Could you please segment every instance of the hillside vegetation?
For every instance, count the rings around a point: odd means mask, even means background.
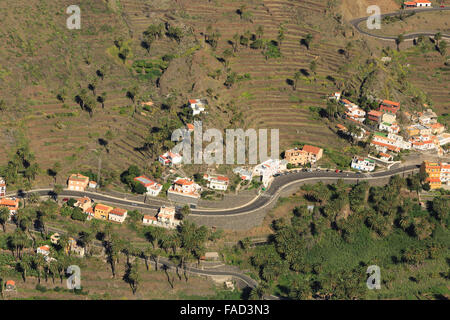
[[[28,144],[43,174],[37,177],[40,184],[50,183],[53,179],[44,173],[58,161],[62,165],[56,180],[64,179],[68,172],[96,168],[101,158],[102,176],[118,182],[118,175],[133,162],[147,171],[158,153],[171,147],[170,136],[172,130],[192,121],[186,106],[188,98],[206,97],[209,101],[208,114],[202,116],[204,127],[227,128],[279,128],[282,148],[305,142],[340,151],[347,145],[328,128],[328,122],[320,118],[317,111],[326,106],[326,96],[332,92],[344,89],[358,97],[360,83],[368,69],[378,65],[369,59],[371,52],[380,53],[381,46],[362,39],[341,17],[346,3],[322,0],[294,1],[287,0],[215,1],[202,0],[156,1],[133,0],[81,1],[82,30],[67,30],[66,25],[68,1],[32,0],[28,1],[6,0],[0,4],[2,11],[0,37],[4,44],[0,52],[0,136],[3,142],[0,163],[4,165],[20,145]],[[383,89],[373,95],[391,98]],[[151,107],[139,104],[148,101],[155,102]],[[399,100],[407,101],[400,91]]]

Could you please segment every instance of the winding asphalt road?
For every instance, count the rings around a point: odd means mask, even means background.
[[[410,165],[408,166],[372,173],[363,173],[359,174],[351,172],[347,172],[337,173],[333,171],[317,171],[311,172],[295,171],[291,171],[274,178],[269,188],[247,204],[237,208],[219,209],[208,209],[204,208],[198,209],[192,209],[192,215],[203,216],[229,216],[241,214],[247,214],[267,206],[277,199],[277,197],[282,190],[294,184],[306,181],[314,182],[334,180],[354,181],[373,180],[389,177],[398,174],[408,173],[418,169],[420,165]],[[97,202],[102,201],[118,205],[134,206],[137,209],[157,209],[161,206],[161,202],[155,203],[148,203],[138,202],[122,198],[115,197],[99,193],[84,191],[86,192],[65,190],[58,195],[58,197],[79,197],[88,196]],[[48,196],[52,194],[52,189],[38,189],[27,191],[37,193],[41,196]],[[19,196],[23,197],[28,192],[22,192]]]
[[[366,21],[370,17],[363,17],[357,19],[351,20],[350,23],[356,28],[358,32],[379,39],[391,41],[395,41],[397,37],[387,36],[382,36],[370,33],[364,30],[359,26],[361,22]],[[420,12],[439,11],[443,11],[450,10],[450,7],[445,7],[443,8],[438,7],[434,8],[429,8],[411,9],[407,9],[403,11],[406,14],[413,12]],[[420,35],[427,36],[434,36],[436,33],[428,32],[416,32],[418,33],[405,34],[404,37],[405,41],[411,41],[415,38],[419,37]],[[401,14],[401,11],[391,13],[381,14],[381,20],[385,17],[392,16],[396,16]],[[450,39],[450,34],[442,34],[442,38]]]

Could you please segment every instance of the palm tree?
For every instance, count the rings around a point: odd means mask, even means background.
[[[308,33],[304,39],[302,39],[301,43],[303,43],[307,48],[309,50],[311,42],[312,42],[313,38],[312,34]]]
[[[24,254],[19,262],[20,268],[21,269],[24,282],[26,282],[27,272],[31,270],[32,269],[33,261],[33,256],[32,256],[28,254]]]
[[[107,93],[106,92],[102,92],[102,94],[101,95],[97,97],[97,101],[102,104],[102,109],[104,109],[104,105],[107,97]]]
[[[44,256],[40,253],[35,256],[34,257],[33,261],[34,267],[38,274],[38,282],[40,285],[41,276],[41,272],[43,267],[45,263]]]
[[[191,210],[189,206],[187,205],[186,205],[182,207],[179,213],[180,214],[180,218],[182,218],[179,220],[184,220],[190,213],[191,215]]]
[[[261,281],[257,287],[252,289],[249,299],[252,300],[262,300],[267,292],[269,288],[268,283]]]
[[[151,259],[152,258],[155,263],[155,270],[158,271],[158,267],[159,261],[161,254],[162,254],[161,249],[157,248],[152,250],[150,254]]]
[[[141,279],[138,268],[138,259],[136,259],[134,264],[132,265],[128,264],[127,262],[128,268],[126,273],[124,276],[124,280],[129,283],[130,286],[134,296],[136,292],[141,281]]]
[[[349,42],[347,42],[345,49],[346,58],[349,59],[350,57],[350,53],[353,46],[353,44],[350,40]]]
[[[238,51],[238,47],[240,38],[240,35],[237,33],[236,32],[233,36],[233,51],[236,52]]]
[[[313,71],[314,75],[316,75],[317,65],[316,61],[314,60],[313,59],[310,63],[310,66],[309,67],[312,73]]]
[[[2,225],[4,233],[5,231],[6,233],[6,228],[5,226],[7,222],[10,218],[10,210],[6,207],[0,207],[0,224]]]
[[[228,68],[229,64],[229,58],[233,56],[233,52],[229,49],[225,49],[222,54],[223,55],[223,59],[225,68]]]
[[[439,32],[434,35],[434,39],[436,43],[437,47],[439,47],[439,43],[442,38],[442,36],[441,32]]]
[[[53,284],[54,284],[55,280],[55,276],[59,273],[58,268],[58,262],[55,260],[51,260],[49,266],[48,265],[48,270],[51,275]]]
[[[257,37],[259,38],[257,39],[261,39],[264,34],[264,30],[263,26],[259,25],[256,30],[256,32],[255,32]]]
[[[88,231],[82,231],[80,234],[80,239],[86,249],[86,254],[89,254],[90,252],[90,246],[94,239],[94,232]]]
[[[302,75],[300,71],[297,71],[294,75],[294,83],[293,90],[295,91],[297,87],[298,80],[300,80]]]
[[[63,186],[58,184],[59,185],[55,185],[52,192],[53,194],[54,200],[57,201],[57,198],[59,194],[63,192],[64,188]]]
[[[401,34],[395,39],[395,42],[397,46],[397,51],[400,51],[400,47],[399,49],[400,44],[404,41],[404,36],[405,35]]]

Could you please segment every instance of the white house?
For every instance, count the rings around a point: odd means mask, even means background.
[[[199,199],[200,197],[201,186],[195,183],[191,179],[185,178],[177,178],[174,182],[172,186],[168,189],[168,195],[180,196],[193,198],[195,199]]]
[[[442,146],[447,144],[450,143],[450,133],[443,133],[437,136],[437,137],[439,145]]]
[[[417,1],[412,1],[416,3],[416,7],[431,7],[431,2],[427,0],[421,0]]]
[[[396,122],[396,114],[388,113],[383,113],[381,120],[381,122],[388,123],[392,124],[392,123]]]
[[[365,119],[366,112],[357,105],[353,103],[346,99],[343,99],[339,101],[345,106],[347,110],[345,113],[348,119],[358,122],[362,123]]]
[[[200,99],[190,99],[189,102],[189,106],[192,110],[194,116],[197,115],[201,114],[200,113],[205,111],[205,107],[207,104],[206,100]]]
[[[88,187],[94,189],[98,188],[97,187],[97,182],[93,181],[89,181],[89,183]]]
[[[341,97],[341,93],[340,92],[336,92],[331,96],[329,98],[330,100],[334,100],[339,101]]]
[[[157,218],[154,216],[148,215],[144,215],[143,218],[143,224],[148,225],[152,225],[157,224]]]
[[[380,122],[379,128],[380,130],[389,132],[390,133],[397,134],[400,130],[400,128],[397,123],[393,122],[395,123],[382,122],[381,124]]]
[[[425,135],[419,135],[421,136],[416,136],[411,138],[410,141],[413,149],[418,150],[424,151],[427,150],[432,150],[437,148],[439,143],[437,138],[435,136]]]
[[[48,262],[50,258],[49,256],[50,254],[50,246],[46,245],[39,247],[38,246],[37,251],[36,249],[37,254],[42,254],[44,256],[44,260]]]
[[[254,175],[258,175],[261,176],[261,180],[263,184],[264,187],[267,187],[271,180],[274,175],[281,172],[286,170],[287,164],[287,160],[283,159],[284,160],[276,159],[268,159],[254,168]]]
[[[182,160],[182,156],[180,154],[169,151],[170,152],[163,153],[165,154],[159,156],[159,162],[163,164],[164,166],[171,165],[169,166],[181,164]]]
[[[229,184],[229,180],[228,177],[222,176],[213,176],[206,174],[203,177],[205,180],[209,182],[207,186],[212,189],[224,191],[228,190],[227,189]]]
[[[148,178],[144,176],[141,176],[134,178],[134,180],[142,184],[147,190],[147,192],[146,193],[151,196],[158,196],[160,192],[162,189],[162,185],[154,181],[153,181]]]
[[[159,209],[157,216],[157,218],[158,222],[167,227],[173,228],[177,226],[181,223],[181,221],[177,219],[175,219],[175,215],[176,211],[175,212],[175,207],[168,207],[164,206]]]
[[[233,173],[238,174],[242,180],[244,180],[251,181],[253,177],[253,172],[245,169],[241,167],[236,167],[238,168],[233,169]]]
[[[0,197],[4,197],[6,194],[6,183],[3,177],[0,177]]]
[[[445,184],[450,184],[450,164],[448,163],[440,163],[441,167],[440,178],[442,183]]]
[[[125,220],[127,216],[127,211],[126,209],[118,208],[114,208],[113,210],[109,212],[108,219],[119,223],[123,223]]]
[[[367,158],[362,158],[355,156],[352,160],[351,167],[358,170],[367,171],[373,171],[375,168],[375,161]]]

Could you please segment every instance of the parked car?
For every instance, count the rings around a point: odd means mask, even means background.
[[[339,170],[337,169],[334,171],[337,173],[339,173]]]
[[[65,198],[61,201],[66,202],[70,199],[66,198]]]

